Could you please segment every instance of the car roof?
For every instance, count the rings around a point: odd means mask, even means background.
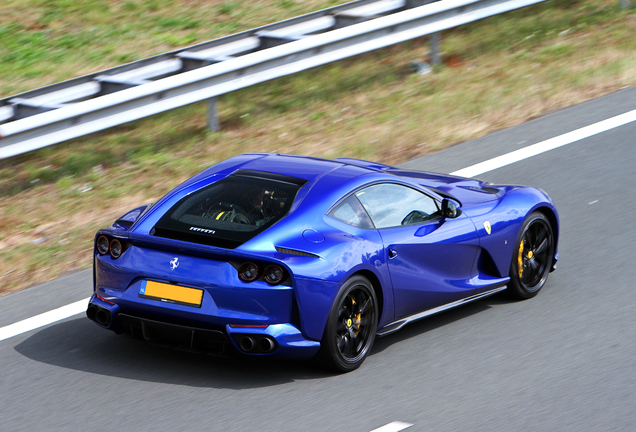
[[[331,160],[312,157],[282,154],[255,153],[252,160],[242,165],[240,169],[246,169],[290,176],[300,178],[312,183],[335,170],[345,167],[356,167],[353,169],[344,170],[350,173],[350,178],[356,177],[362,174],[381,171],[392,167],[380,164],[354,159],[337,159]],[[341,176],[344,174],[340,171],[337,175]]]
[[[210,180],[215,176],[225,176],[230,175],[240,170],[245,170],[275,174],[294,177],[305,180],[310,188],[317,183],[321,178],[336,175],[342,182],[364,174],[379,173],[392,168],[388,166],[371,162],[353,159],[336,159],[332,160],[303,156],[272,153],[245,153],[220,162],[201,172],[180,185],[176,190],[182,190],[195,183],[202,181]]]
[[[321,177],[336,169],[340,168],[343,164],[333,161],[308,157],[277,154],[261,154],[250,161],[242,165],[240,169],[245,169],[289,176],[306,180],[312,183]]]

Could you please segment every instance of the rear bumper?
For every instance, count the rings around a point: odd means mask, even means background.
[[[160,322],[124,314],[118,314],[114,324],[117,332],[124,333],[139,339],[143,339],[152,343],[168,346],[178,349],[205,353],[210,354],[222,355],[226,354],[227,345],[229,341],[225,334],[219,330],[204,329]]]
[[[151,319],[145,316],[138,316],[133,313],[123,313],[118,304],[110,304],[93,295],[87,310],[87,316],[101,327],[120,333],[125,333],[139,339],[143,339],[153,343],[184,350],[219,355],[226,355],[229,343],[240,352],[250,355],[262,355],[297,358],[309,358],[315,355],[320,347],[320,342],[305,339],[295,324],[287,323],[269,324],[263,328],[230,327],[234,322],[214,325],[215,328],[178,324],[174,321]],[[252,324],[262,324],[261,320]],[[240,324],[247,324],[244,320]]]

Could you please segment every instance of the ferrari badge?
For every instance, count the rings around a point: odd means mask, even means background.
[[[491,233],[491,225],[489,221],[484,221],[486,222],[483,222],[484,227],[488,235],[492,234]]]

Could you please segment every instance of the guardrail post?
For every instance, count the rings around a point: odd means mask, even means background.
[[[433,65],[441,63],[440,48],[441,32],[437,32],[429,35],[430,45],[431,45],[430,52],[431,62]]]
[[[620,0],[620,2],[622,9],[628,9],[630,6],[630,0]]]
[[[216,132],[220,130],[220,122],[218,117],[217,106],[217,98],[208,99],[208,126],[211,131]]]

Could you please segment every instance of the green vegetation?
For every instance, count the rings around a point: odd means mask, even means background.
[[[424,38],[232,93],[220,99],[219,108],[223,130],[214,134],[206,128],[206,105],[198,104],[0,162],[0,292],[27,286],[91,264],[90,254],[94,232],[134,206],[154,200],[196,172],[223,159],[245,151],[287,152],[331,158],[343,156],[398,163],[636,83],[636,14],[621,11],[616,0],[554,0],[450,31],[443,34],[444,65],[436,67],[430,75],[419,76],[410,72],[410,61],[427,58],[428,44]],[[335,1],[253,1],[180,0],[169,5],[155,0],[135,1],[7,0],[0,7],[0,98],[186,45],[254,27],[339,3]]]

